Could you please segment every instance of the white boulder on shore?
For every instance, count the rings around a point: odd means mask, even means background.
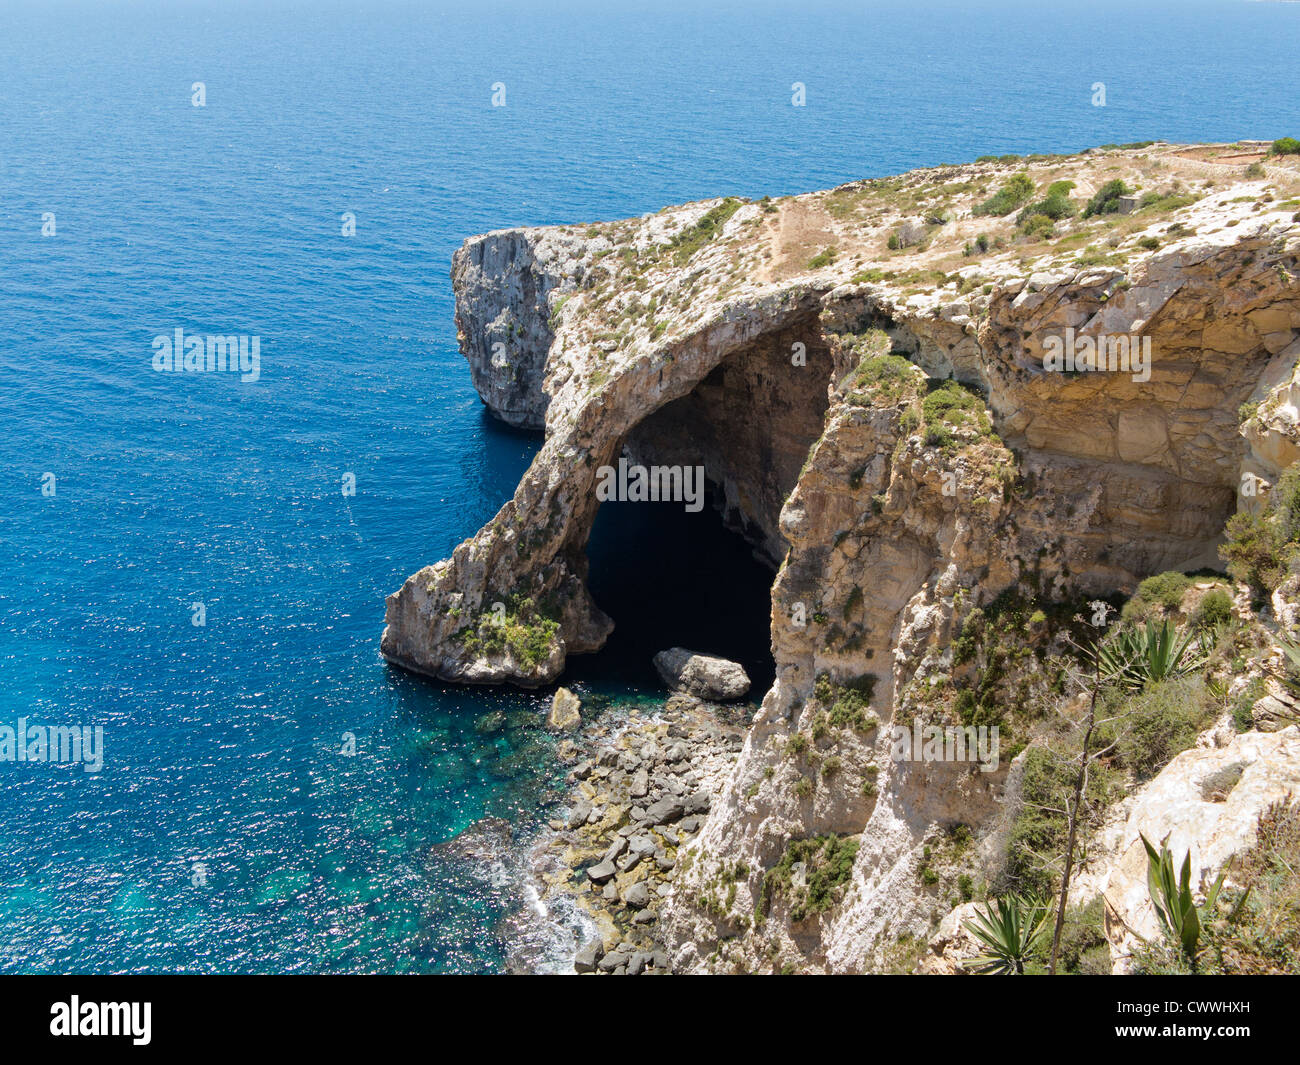
[[[578,697],[566,687],[559,687],[554,694],[551,707],[546,722],[548,728],[555,731],[573,731],[581,725],[581,703]]]
[[[678,646],[655,654],[653,661],[657,671],[671,690],[683,692],[704,700],[721,701],[741,698],[748,692],[751,682],[743,667],[734,661],[694,652]]]

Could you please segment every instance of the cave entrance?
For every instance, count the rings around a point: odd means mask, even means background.
[[[628,434],[621,453],[629,462],[645,467],[703,467],[706,489],[703,508],[692,514],[682,502],[607,501],[600,506],[588,542],[588,585],[596,602],[615,622],[615,629],[601,653],[569,659],[568,675],[596,686],[662,687],[651,660],[656,652],[675,646],[734,659],[744,666],[752,681],[751,697],[760,699],[775,677],[770,634],[771,585],[788,546],[779,528],[780,511],[798,479],[810,449],[822,433],[833,361],[815,312],[803,312],[729,354],[692,392],[654,411]]]

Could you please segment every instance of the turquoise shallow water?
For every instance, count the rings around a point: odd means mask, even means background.
[[[525,828],[540,813],[560,774],[538,719],[542,695],[451,689],[389,669],[376,654],[385,593],[479,527],[509,495],[537,440],[495,428],[483,415],[456,347],[447,263],[463,237],[497,226],[620,217],[703,196],[783,194],[990,152],[1071,150],[1107,141],[1273,137],[1300,130],[1294,75],[1300,6],[1258,3],[1064,4],[1049,18],[1038,4],[672,5],[613,13],[598,5],[527,8],[409,4],[32,3],[0,10],[0,492],[0,719],[104,726],[105,769],[0,762],[0,971],[495,971],[503,961],[495,930],[511,889],[433,849],[482,816],[502,816]],[[724,566],[740,590],[712,605],[729,640],[762,671],[762,577],[725,536],[612,512],[599,524],[592,583],[624,623],[610,654],[576,665],[583,691],[632,699],[653,694],[645,656],[663,619],[686,619],[700,575]],[[150,341],[175,329],[260,336],[261,380],[153,373]],[[693,559],[676,588],[659,581],[655,550]],[[1108,107],[1088,103],[1095,80],[1107,81]],[[790,107],[792,82],[807,84],[808,107]],[[495,81],[507,84],[507,107],[488,106]],[[189,105],[193,82],[207,84],[207,107]],[[356,236],[340,237],[342,212],[357,215]],[[41,237],[43,213],[54,212],[58,235]],[[206,605],[206,627],[191,625],[192,603]],[[58,478],[53,498],[39,492],[45,472]],[[356,496],[341,494],[343,474],[356,475]]]

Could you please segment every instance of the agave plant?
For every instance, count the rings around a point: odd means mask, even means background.
[[[1002,975],[1023,974],[1026,961],[1043,947],[1051,914],[1049,908],[1016,895],[1007,895],[993,901],[986,910],[976,909],[974,918],[964,926],[986,948],[987,953],[963,963],[978,974]]]
[[[1150,897],[1163,930],[1168,938],[1179,946],[1189,963],[1195,968],[1199,952],[1199,940],[1207,919],[1215,909],[1227,870],[1221,871],[1208,892],[1203,905],[1197,908],[1192,898],[1190,848],[1177,875],[1172,854],[1164,840],[1158,850],[1141,834],[1141,839],[1148,855],[1148,882]],[[1245,899],[1244,894],[1238,902],[1238,910]]]
[[[1204,664],[1207,654],[1205,645],[1195,632],[1182,633],[1168,619],[1159,623],[1149,620],[1143,628],[1121,630],[1103,644],[1099,651],[1103,673],[1129,690],[1139,691],[1148,684],[1172,679],[1195,672]]]

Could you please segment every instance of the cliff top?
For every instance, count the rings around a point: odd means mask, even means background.
[[[970,164],[936,166],[896,176],[850,182],[829,190],[756,201],[730,197],[674,206],[638,218],[609,222],[496,231],[468,241],[466,247],[508,234],[527,234],[534,257],[557,282],[547,294],[556,353],[590,352],[596,359],[622,363],[690,333],[721,307],[803,287],[826,290],[845,284],[864,285],[888,303],[941,306],[962,299],[954,313],[978,315],[989,287],[1037,274],[1063,278],[1099,268],[1130,275],[1140,262],[1175,245],[1195,258],[1198,243],[1209,247],[1236,242],[1250,230],[1289,221],[1300,212],[1300,155],[1271,153],[1267,142],[1188,145],[1152,143],[1090,149],[1079,154],[984,157]],[[596,365],[584,391],[600,387],[606,374]],[[567,382],[547,380],[546,392],[554,398]]]

